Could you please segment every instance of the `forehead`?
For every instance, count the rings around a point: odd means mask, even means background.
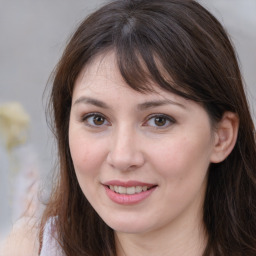
[[[73,93],[73,97],[77,97],[83,94],[87,96],[96,95],[99,97],[109,98],[108,97],[114,98],[114,96],[119,98],[123,96],[128,100],[129,96],[133,98],[135,97],[141,101],[153,98],[156,99],[177,99],[177,98],[185,104],[187,100],[166,90],[162,89],[156,84],[150,81],[149,88],[153,88],[153,91],[144,92],[140,92],[133,89],[125,82],[121,74],[117,64],[116,56],[114,51],[108,51],[110,52],[103,53],[93,58],[81,71],[77,79],[76,80]]]
[[[111,51],[109,52],[100,54],[95,57],[90,61],[86,64],[79,74],[75,82],[75,90],[78,86],[79,89],[92,89],[96,87],[101,87],[102,91],[106,85],[112,85],[116,84],[120,86],[126,84],[121,75],[117,66],[115,53]]]

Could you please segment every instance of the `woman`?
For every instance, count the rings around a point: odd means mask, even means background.
[[[80,26],[71,39],[55,71],[50,103],[59,153],[59,178],[43,216],[40,231],[40,255],[103,255],[187,255],[191,256],[228,255],[244,255],[251,256],[256,254],[256,192],[255,179],[256,153],[254,124],[250,115],[234,50],[222,26],[212,15],[195,1],[187,0],[118,0],[106,5],[88,17]]]

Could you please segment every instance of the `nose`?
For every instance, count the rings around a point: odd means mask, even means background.
[[[138,139],[138,136],[136,136],[136,132],[129,131],[126,129],[120,129],[111,137],[110,147],[107,158],[107,163],[117,170],[124,171],[134,170],[140,167],[144,164],[145,161],[143,151],[142,153],[141,145]]]

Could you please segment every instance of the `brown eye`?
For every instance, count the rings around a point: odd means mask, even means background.
[[[155,128],[162,129],[167,128],[173,124],[176,123],[175,119],[170,116],[163,114],[154,114],[150,116],[149,117],[144,125],[145,126],[149,126]]]
[[[82,118],[82,121],[88,126],[98,128],[96,127],[101,127],[107,125],[109,125],[109,123],[103,115],[95,113],[91,113],[87,115]]]
[[[155,125],[158,126],[164,126],[165,125],[167,121],[165,117],[156,117],[154,120]]]
[[[95,115],[93,118],[93,123],[97,126],[103,125],[105,121],[105,118],[104,117]]]

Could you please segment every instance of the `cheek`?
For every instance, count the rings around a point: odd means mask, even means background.
[[[103,154],[103,146],[98,143],[89,139],[84,136],[80,136],[79,133],[74,133],[70,132],[69,137],[69,143],[71,155],[76,173],[82,175],[87,175],[94,172],[97,170],[97,166],[102,162]]]
[[[202,175],[202,172],[206,172],[208,168],[210,160],[210,142],[194,137],[190,137],[184,136],[178,137],[178,135],[176,139],[172,139],[169,143],[165,143],[160,146],[153,147],[154,151],[152,154],[154,160],[154,164],[158,166],[157,170],[165,177],[182,179],[190,174],[194,175],[195,173],[200,172]]]
[[[95,141],[89,140],[91,139],[84,136],[79,136],[79,133],[71,134],[70,132],[70,150],[73,163],[78,182],[86,198],[91,202],[92,202],[96,192],[95,190],[96,186],[94,185],[99,183],[99,176],[102,164],[104,163],[104,155],[103,151],[104,147],[99,145],[100,143],[94,140]]]
[[[198,203],[202,201],[205,193],[205,189],[207,181],[207,174],[209,163],[209,145],[199,140],[192,140],[186,137],[180,137],[181,139],[171,141],[173,142],[165,145],[165,151],[155,147],[154,162],[154,168],[158,173],[161,178],[160,183],[161,183],[165,194],[164,198],[166,198],[165,204],[171,204],[176,206],[175,213],[179,213],[183,209],[190,206],[195,200],[199,200]],[[166,210],[164,207],[162,210]]]

